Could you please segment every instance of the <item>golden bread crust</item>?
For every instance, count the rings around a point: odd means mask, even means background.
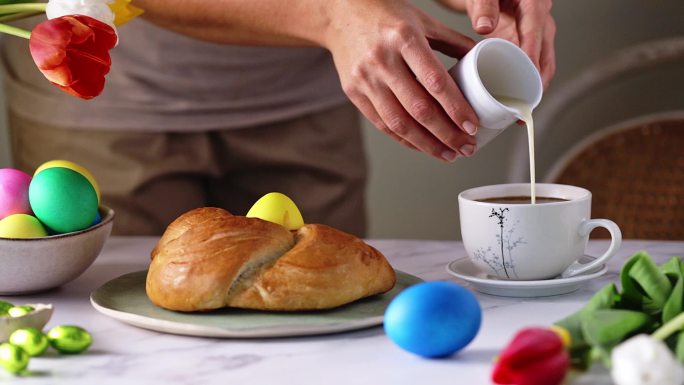
[[[162,243],[164,236],[154,250],[146,281],[146,291],[151,301],[159,306],[172,310],[187,311],[212,310],[226,306],[231,286],[244,271],[270,262],[292,247],[294,241],[290,232],[281,226],[254,218],[221,215],[220,218],[195,222],[177,237],[167,237],[168,242]],[[188,222],[180,221],[181,225]]]
[[[395,272],[381,253],[358,238],[328,226],[315,224],[306,225],[294,233],[279,225],[255,218],[233,216],[225,210],[213,208],[199,208],[186,213],[171,223],[153,251],[146,284],[147,294],[151,301],[160,307],[180,311],[206,311],[228,306],[264,310],[292,311],[326,309],[343,305],[361,298],[389,291],[395,284]]]

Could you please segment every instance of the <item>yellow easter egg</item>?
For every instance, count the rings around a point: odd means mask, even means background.
[[[260,198],[250,209],[246,216],[248,217],[257,218],[275,223],[283,226],[290,230],[296,230],[304,225],[304,221],[298,208],[292,200],[284,194],[276,192],[271,192]]]
[[[5,238],[33,238],[44,237],[48,235],[46,230],[39,220],[30,215],[24,214],[13,214],[0,220],[0,237]]]
[[[97,196],[98,204],[100,203],[101,199],[101,194],[99,186],[97,182],[91,172],[84,167],[80,165],[70,161],[66,160],[52,160],[42,164],[42,165],[38,167],[34,173],[34,176],[40,172],[48,168],[59,167],[70,169],[79,173],[85,177],[92,185],[95,190]]]

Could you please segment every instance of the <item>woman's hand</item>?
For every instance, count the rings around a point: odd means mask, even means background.
[[[475,135],[479,122],[476,115],[451,77],[435,55],[434,49],[450,56],[460,58],[475,44],[471,39],[455,31],[403,0],[345,1],[331,1],[327,3],[331,17],[324,38],[324,44],[332,53],[342,86],[348,97],[376,127],[408,147],[413,148],[444,160],[453,161],[458,155],[469,156],[475,152]]]
[[[540,71],[545,89],[553,77],[556,69],[554,41],[556,30],[556,24],[551,14],[552,0],[439,0],[443,5],[456,10],[467,11],[474,30],[478,33],[487,37],[500,37],[513,42],[521,47],[528,55]]]

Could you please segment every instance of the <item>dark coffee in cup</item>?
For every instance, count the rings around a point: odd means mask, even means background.
[[[506,204],[531,204],[531,198],[528,196],[507,196],[505,197],[498,197],[482,199],[478,199],[475,201],[487,203]],[[547,197],[536,197],[535,204],[554,203],[559,202],[563,202],[567,201],[567,199]]]

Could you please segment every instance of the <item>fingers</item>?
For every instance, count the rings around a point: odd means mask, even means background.
[[[499,6],[499,0],[468,0],[468,12],[473,28],[478,34],[485,35],[491,33],[496,29],[498,23],[500,11]]]
[[[390,89],[384,86],[376,86],[358,90],[358,92],[348,93],[350,99],[371,123],[382,132],[388,135],[406,147],[420,151],[439,159],[451,162],[463,154],[448,147],[438,139],[427,129],[419,123],[409,114]],[[465,136],[456,129],[451,130]],[[473,146],[473,151],[468,153],[469,156],[474,150]],[[467,139],[462,142],[466,143]]]
[[[426,90],[420,83],[416,82],[408,68],[399,67],[383,75],[387,78],[388,85],[403,108],[418,124],[428,131],[449,149],[465,156],[472,156],[473,148],[466,146],[475,144],[474,138],[469,133],[465,133],[448,117],[443,108]],[[460,100],[452,98],[452,103],[459,105],[467,105],[467,103],[456,87]],[[467,124],[462,125],[472,131],[475,127],[471,121],[472,128]]]
[[[540,62],[542,81],[543,79],[544,89],[547,88],[556,71],[556,63],[555,46],[554,42],[556,31],[556,26],[553,18],[548,18],[546,26],[544,30],[544,36],[542,44],[542,48]]]
[[[462,57],[474,44],[471,39],[447,27],[413,7],[404,9],[391,7],[383,10],[382,29],[377,33],[377,22],[373,22],[368,34],[368,25],[363,23],[365,13],[351,19],[352,25],[345,24],[344,28],[332,30],[344,32],[331,34],[327,44],[333,55],[343,89],[349,98],[376,127],[404,145],[443,160],[452,161],[459,155],[470,156],[475,152],[475,138],[467,133],[475,133],[479,122],[476,115],[441,62],[437,58],[429,45],[433,43],[449,54]],[[348,31],[358,28],[362,33],[353,34]],[[377,5],[383,2],[368,2]]]
[[[495,30],[488,36],[504,38],[520,46],[530,58],[538,69],[541,75],[544,87],[546,88],[555,74],[556,64],[554,42],[556,31],[556,26],[551,13],[551,0],[513,0],[505,1],[501,0],[500,4],[498,25]],[[469,0],[469,14],[474,4],[482,0]],[[471,19],[477,17],[471,14]]]
[[[387,88],[380,87],[372,90],[370,97],[379,117],[381,118],[380,129],[384,132],[389,132],[392,137],[436,158],[448,161],[454,161],[459,154],[445,145],[420,124],[411,117],[396,98],[392,91]]]
[[[391,137],[401,144],[408,148],[415,150],[419,150],[415,146],[389,129],[389,128],[384,122],[369,99],[363,95],[359,95],[352,101],[360,111],[377,129]]]
[[[528,55],[541,72],[540,59],[545,35],[544,31],[548,20],[551,16],[550,14],[551,4],[550,0],[520,0],[517,18],[518,33],[520,40],[520,46]]]
[[[419,105],[416,109],[415,97],[435,100],[449,119],[465,133],[469,135],[475,135],[479,122],[478,118],[454,81],[447,71],[432,52],[425,40],[415,39],[403,45],[401,49],[402,56],[411,71],[420,84],[422,89],[411,86],[405,90],[401,88],[399,79],[393,78],[395,84],[392,88],[398,99],[402,100],[402,104],[413,104],[415,110],[426,107]],[[432,125],[426,121],[428,113],[420,112],[420,117],[413,114],[414,118],[431,129],[432,133],[449,146],[456,149],[451,143],[453,134],[450,130],[446,130],[443,125],[436,124]],[[439,115],[433,115],[430,119],[439,119]],[[437,111],[427,111],[433,114]]]

